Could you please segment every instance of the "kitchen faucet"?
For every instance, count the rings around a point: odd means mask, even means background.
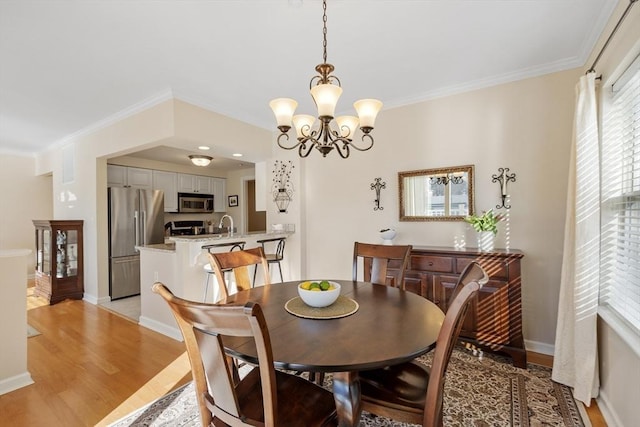
[[[223,215],[219,223],[218,228],[222,228],[225,217],[229,219],[230,226],[228,229],[228,237],[232,237],[233,236],[234,224],[233,219],[230,215],[226,214],[224,215]]]

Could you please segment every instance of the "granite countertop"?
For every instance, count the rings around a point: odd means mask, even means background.
[[[161,252],[175,252],[175,242],[168,242],[170,243],[155,244],[143,246],[137,246],[136,249],[141,250],[145,250]]]
[[[274,237],[287,236],[292,234],[292,232],[287,232],[284,231],[280,232],[259,232],[243,234],[237,233],[230,237],[226,233],[222,234],[204,234],[196,235],[174,236],[169,237],[168,239],[173,242],[202,243],[206,242],[210,243],[231,241],[244,239],[248,238],[252,239],[256,239]]]

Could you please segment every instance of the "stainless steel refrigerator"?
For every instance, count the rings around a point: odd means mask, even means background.
[[[147,190],[111,187],[108,191],[109,217],[109,244],[110,278],[109,284],[110,296],[112,300],[140,294],[140,266],[139,253],[134,247],[164,242],[164,192],[157,190]]]

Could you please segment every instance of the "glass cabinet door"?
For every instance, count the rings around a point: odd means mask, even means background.
[[[37,250],[36,267],[36,271],[37,271],[43,274],[50,275],[51,268],[50,257],[50,238],[51,234],[50,230],[46,229],[36,229],[36,246]]]

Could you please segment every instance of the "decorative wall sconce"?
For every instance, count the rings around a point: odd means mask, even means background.
[[[286,162],[277,160],[276,159],[273,172],[274,174],[272,190],[273,199],[281,213],[286,213],[290,202],[292,199],[293,189],[293,185],[290,181],[291,172],[294,167],[291,161]]]
[[[376,194],[376,198],[374,201],[375,206],[374,207],[374,211],[378,210],[382,210],[384,209],[380,204],[380,193],[381,189],[385,189],[386,187],[386,182],[381,182],[381,178],[375,178],[375,183],[371,183],[371,190],[375,190]]]
[[[497,209],[503,208],[510,209],[511,207],[510,205],[506,205],[507,191],[507,183],[516,181],[516,173],[508,174],[510,168],[498,168],[499,173],[495,175],[492,175],[492,182],[499,182],[500,186],[501,204],[496,205]]]

